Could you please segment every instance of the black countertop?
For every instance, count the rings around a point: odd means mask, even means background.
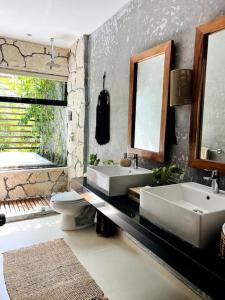
[[[225,300],[225,261],[218,256],[219,248],[219,236],[212,245],[205,249],[200,249],[196,248],[154,225],[148,221],[139,214],[139,204],[125,196],[113,197],[108,197],[99,191],[88,185],[85,177],[74,179],[71,184],[71,188],[80,194],[86,200],[119,226],[119,227],[127,232],[160,258],[192,283],[214,299],[221,299]]]

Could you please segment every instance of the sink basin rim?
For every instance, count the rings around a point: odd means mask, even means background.
[[[113,166],[90,166],[86,167],[88,168],[95,171],[100,173],[106,177],[114,178],[117,177],[131,176],[151,174],[153,173],[153,171],[148,169],[142,168],[135,169],[131,167],[124,167],[117,165]],[[105,170],[102,170],[98,167],[102,167],[115,168],[120,168],[124,170],[129,170],[133,173],[121,174],[108,174],[103,171]]]
[[[201,192],[209,196],[212,196],[216,198],[221,198],[223,202],[224,200],[225,202],[225,191],[221,190],[218,194],[212,192],[211,188],[205,185],[200,184],[193,182],[186,182],[182,183],[174,184],[162,186],[149,187],[145,187],[141,188],[141,193],[143,189],[144,194],[145,193],[152,195],[152,196],[160,198],[161,200],[171,204],[171,205],[175,205],[178,206],[187,211],[195,213],[197,213],[187,208],[177,201],[177,202],[165,197],[156,193],[154,193],[154,190],[158,190],[161,188],[165,189],[164,188],[168,187],[177,186],[185,187],[191,190],[195,190],[196,191]],[[218,208],[216,208],[212,211],[203,211],[203,213],[199,214],[200,217],[204,215],[211,214],[223,211],[225,211],[225,206],[224,209]],[[183,200],[187,203],[188,201]]]

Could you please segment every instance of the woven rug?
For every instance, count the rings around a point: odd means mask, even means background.
[[[58,239],[56,240],[17,250],[6,252],[3,254],[4,274],[7,290],[11,300],[94,300],[105,299],[102,291],[87,271],[81,264],[63,239]]]

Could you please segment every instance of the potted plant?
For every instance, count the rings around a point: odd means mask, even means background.
[[[100,162],[100,160],[97,156],[97,154],[90,154],[89,159],[89,160],[88,164],[94,166],[98,166],[98,165]]]
[[[163,166],[158,168],[154,168],[153,171],[153,183],[156,185],[166,185],[178,182],[181,180],[181,177],[184,173],[184,171],[176,166],[177,165],[169,165],[167,166]]]

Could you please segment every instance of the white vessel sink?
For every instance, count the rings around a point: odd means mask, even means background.
[[[209,187],[195,183],[189,182],[191,183],[185,183],[156,187],[148,187],[141,189],[140,202],[140,214],[154,224],[175,235],[195,246],[199,248],[204,248],[215,238],[216,234],[221,231],[222,225],[225,221],[225,192],[222,191],[218,194],[214,194]]]
[[[115,196],[124,195],[128,193],[128,188],[132,187],[145,186],[151,184],[152,172],[153,171],[141,168],[135,169],[131,167],[111,166],[88,166],[87,171],[87,180],[88,184],[101,191],[105,194],[109,196]]]

